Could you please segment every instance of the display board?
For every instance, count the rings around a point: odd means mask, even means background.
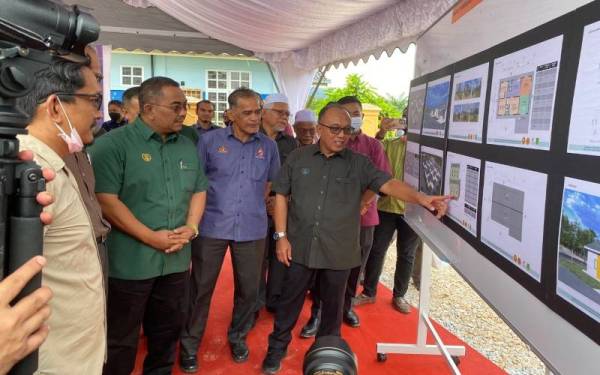
[[[482,201],[481,238],[482,242],[519,267],[537,281],[541,281],[541,270],[547,178],[546,174],[486,161],[483,195]]]
[[[481,161],[478,159],[447,151],[446,160],[444,191],[444,195],[452,195],[456,199],[449,201],[448,217],[456,222],[473,235],[477,237],[477,228],[479,200],[480,181]]]
[[[413,80],[410,85],[425,90],[425,100],[408,104],[415,112],[427,114],[429,88],[451,80],[447,121],[448,134],[441,138],[427,130],[424,120],[422,131],[408,133],[409,143],[420,145],[419,187],[422,192],[435,193],[434,178],[438,160],[445,160],[443,192],[458,197],[450,203],[448,215],[435,225],[424,219],[430,213],[420,210],[411,218],[412,209],[407,210],[406,219],[427,240],[440,239],[438,250],[473,284],[475,289],[512,325],[553,370],[560,373],[595,373],[600,352],[600,184],[599,162],[600,122],[596,128],[600,113],[600,0],[590,4],[465,59]],[[485,281],[479,277],[475,266],[488,269]],[[513,290],[492,285],[499,282],[519,286]],[[562,339],[586,346],[577,349],[564,343]],[[537,317],[547,320],[538,325]]]
[[[441,195],[443,180],[443,151],[430,147],[422,146],[420,156],[420,171],[419,188],[421,192],[430,195]]]
[[[488,77],[489,62],[454,74],[451,100],[448,138],[453,139],[471,142],[481,143],[483,138],[483,118],[485,107]]]
[[[559,230],[557,273],[557,294],[600,323],[600,240],[598,236],[600,232],[600,184],[567,177],[564,184],[560,231]]]
[[[408,113],[408,122],[407,129],[409,133],[415,133],[419,134],[421,132],[423,113],[423,107],[425,99],[426,91],[426,84],[422,84],[410,88],[409,96]]]
[[[408,141],[406,149],[404,171],[404,181],[412,187],[418,190],[419,186],[419,181],[420,159],[420,151],[419,144],[414,142]]]
[[[585,26],[583,33],[583,38],[580,55],[569,129],[568,152],[573,153],[600,156],[600,21]]]
[[[450,90],[450,76],[447,76],[428,83],[424,105],[422,125],[422,134],[442,138],[445,136],[446,125],[447,121],[447,112]]]
[[[550,143],[554,105],[556,93],[563,36],[561,35],[496,59],[494,63],[487,138],[489,143],[517,147],[527,147],[546,150],[550,149]]]

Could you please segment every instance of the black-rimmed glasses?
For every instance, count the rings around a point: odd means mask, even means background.
[[[102,106],[103,102],[103,95],[101,94],[91,94],[79,93],[59,92],[54,92],[56,93],[51,93],[60,96],[58,97],[63,96],[80,97],[88,99],[96,108],[98,110],[100,110]]]
[[[342,127],[325,125],[325,124],[319,122],[318,124],[325,127],[329,129],[329,130],[332,134],[337,135],[341,132],[342,132],[342,130],[344,135],[348,135],[352,134],[353,129],[350,127]]]

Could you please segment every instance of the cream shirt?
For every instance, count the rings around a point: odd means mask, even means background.
[[[53,215],[52,223],[44,227],[43,254],[48,259],[42,274],[42,284],[50,288],[54,294],[50,304],[52,312],[48,322],[50,329],[48,338],[40,348],[38,374],[89,375],[101,374],[106,354],[106,305],[102,271],[99,255],[90,217],[87,212],[74,177],[59,155],[44,143],[32,136],[18,136],[21,150],[32,150],[35,155],[34,160],[38,165],[53,169],[56,173],[56,178],[51,182],[47,183],[46,190],[54,196],[55,202],[44,209]]]

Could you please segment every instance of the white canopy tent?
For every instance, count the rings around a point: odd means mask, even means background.
[[[217,53],[234,53],[248,55],[252,53],[267,62],[272,68],[277,85],[280,91],[288,96],[291,110],[295,111],[304,107],[317,69],[324,66],[353,63],[373,56],[378,57],[385,51],[389,56],[397,48],[404,50],[448,11],[457,0],[334,0],[322,1],[266,0],[247,1],[241,0],[133,0],[83,1],[67,0],[72,4],[83,4],[98,18],[102,26],[101,43],[131,49],[137,40],[141,45],[137,48],[150,49],[146,44],[154,39],[158,49],[168,52],[163,42],[172,41],[173,49],[182,49],[187,40],[190,51],[207,50],[212,47],[200,47],[210,42]]]

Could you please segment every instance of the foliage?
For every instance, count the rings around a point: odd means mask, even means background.
[[[390,99],[392,97],[385,98],[377,93],[375,89],[368,83],[363,80],[361,75],[355,74],[349,74],[346,78],[346,86],[342,88],[329,88],[325,90],[325,97],[320,99],[315,99],[311,104],[310,108],[317,113],[329,102],[336,101],[345,96],[352,95],[356,96],[362,103],[368,103],[373,104],[381,108],[381,115],[385,117],[400,118],[403,109],[406,105],[407,99],[403,97]]]
[[[560,258],[560,266],[568,270],[575,275],[581,280],[591,287],[595,289],[600,289],[600,284],[597,280],[586,273],[582,266],[576,263],[563,258]]]
[[[597,234],[591,229],[585,229],[577,222],[571,221],[563,214],[561,221],[561,225],[560,244],[570,249],[579,256],[584,257],[586,256],[586,251],[584,250],[584,246],[589,244],[597,238]]]

